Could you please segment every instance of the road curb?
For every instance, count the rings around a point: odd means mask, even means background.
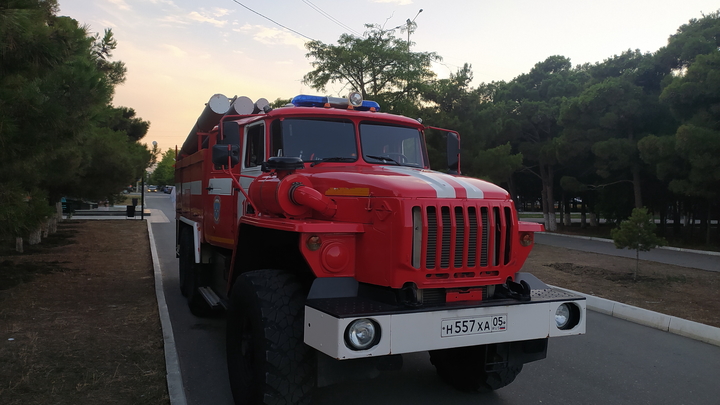
[[[612,243],[614,242],[610,239],[577,235],[571,235],[553,232],[543,231],[545,232],[537,232],[537,233],[549,235],[556,236],[579,239],[596,241]],[[657,249],[669,250],[673,251],[693,253],[714,256],[720,256],[720,252],[698,250],[681,248],[665,246],[657,247]]]
[[[652,311],[598,297],[559,287],[553,286],[551,287],[586,297],[587,303],[587,308],[597,312],[664,331],[683,336],[717,346],[720,346],[720,328],[715,327]]]
[[[185,405],[187,404],[175,341],[164,292],[161,268],[150,220],[147,223],[154,273],[155,287],[159,313],[163,335],[168,389],[171,405]]]

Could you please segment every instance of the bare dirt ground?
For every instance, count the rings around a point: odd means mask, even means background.
[[[158,315],[147,229],[145,221],[68,221],[61,224],[57,233],[44,240],[42,244],[25,248],[25,254],[16,254],[9,250],[14,244],[4,242],[0,255],[0,403],[5,405],[18,404],[168,404],[162,334]]]
[[[74,221],[60,223],[59,232],[21,254],[13,253],[14,241],[1,241],[0,246],[0,404],[169,404],[166,385],[162,335],[158,316],[146,223],[142,221]],[[720,273],[641,261],[638,282],[632,282],[635,260],[540,245],[536,245],[524,269],[547,283],[703,323],[720,328]]]

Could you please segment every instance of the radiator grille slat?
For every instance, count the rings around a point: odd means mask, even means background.
[[[475,207],[469,207],[468,210],[469,227],[468,250],[468,258],[467,263],[468,267],[475,267],[477,264],[477,251],[478,233],[477,231],[478,227],[477,212]]]
[[[442,239],[440,263],[440,268],[448,268],[450,260],[451,238],[452,226],[449,207],[441,207],[442,227]]]
[[[489,231],[488,211],[487,207],[481,207],[481,233],[482,231],[481,240],[481,254],[480,267],[488,267],[488,261],[489,239],[488,237]]]
[[[454,263],[454,267],[459,268],[463,267],[463,259],[465,236],[465,227],[463,207],[455,207],[455,223],[456,227],[455,236]]]
[[[430,269],[435,268],[436,257],[437,235],[438,228],[436,211],[435,207],[427,207],[428,234],[426,248],[426,267]]]

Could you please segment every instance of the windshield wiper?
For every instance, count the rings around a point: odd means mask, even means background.
[[[356,158],[350,157],[325,157],[327,158],[317,159],[313,160],[310,166],[312,167],[320,163],[327,162],[352,162],[356,161]]]
[[[397,165],[401,165],[400,163],[393,159],[389,157],[385,156],[369,155],[364,155],[367,157],[378,160],[382,160],[384,164],[385,163],[389,162],[394,164]]]

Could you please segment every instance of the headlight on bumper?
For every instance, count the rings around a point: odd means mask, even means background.
[[[562,303],[557,309],[555,313],[555,319],[556,327],[561,330],[568,330],[573,328],[579,324],[580,320],[580,308],[576,304],[572,303]]]
[[[366,350],[376,345],[380,339],[380,326],[375,322],[366,318],[358,319],[350,323],[345,330],[345,342],[349,349],[356,350]]]

